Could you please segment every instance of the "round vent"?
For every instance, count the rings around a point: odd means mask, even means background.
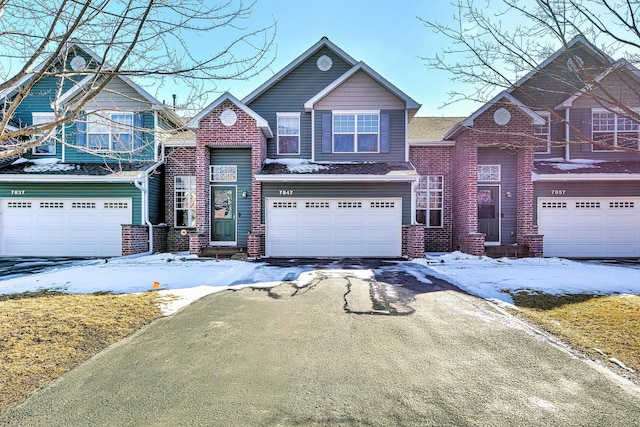
[[[236,123],[237,119],[237,115],[236,114],[233,110],[229,109],[225,109],[220,115],[219,117],[222,124],[228,127],[232,126]]]
[[[82,57],[80,56],[76,56],[71,59],[70,64],[71,68],[75,71],[79,71],[85,69],[86,65],[86,60]]]
[[[509,111],[505,108],[500,108],[494,112],[493,118],[496,124],[501,125],[505,125],[510,122],[511,116],[511,115]]]
[[[330,70],[333,64],[333,63],[330,57],[326,55],[322,55],[317,61],[317,65],[318,69],[324,72]]]

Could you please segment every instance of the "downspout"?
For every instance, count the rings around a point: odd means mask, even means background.
[[[143,221],[148,228],[149,242],[149,250],[145,252],[135,255],[140,255],[140,256],[153,254],[153,225],[150,220],[149,215],[149,204],[148,200],[149,188],[149,175],[164,163],[164,157],[150,168],[144,171],[143,179],[134,181],[134,185],[141,191],[141,211]]]
[[[567,107],[565,110],[565,143],[566,141],[565,150],[565,160],[568,161],[570,160],[570,128],[569,124],[570,112],[570,108]]]

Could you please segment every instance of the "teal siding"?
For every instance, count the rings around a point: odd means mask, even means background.
[[[133,224],[142,224],[141,209],[141,192],[132,184],[65,183],[0,183],[0,198],[30,199],[36,198],[132,198],[133,217],[132,220]],[[19,196],[12,195],[12,190],[24,191],[24,194]]]
[[[379,198],[402,197],[402,225],[411,225],[411,183],[341,183],[337,185],[330,183],[263,183],[262,187],[263,207],[267,197],[281,197],[280,190],[293,190],[293,195],[284,197],[299,198]],[[262,217],[263,224],[265,209],[263,208]]]
[[[277,135],[277,127],[276,112],[301,112],[301,158],[311,158],[311,129],[310,114],[304,112],[304,103],[310,99],[352,67],[325,46],[316,52],[287,75],[248,105],[253,110],[268,121],[273,130]],[[333,61],[333,66],[329,71],[323,72],[317,68],[317,59],[323,55],[328,55]],[[276,157],[276,138],[268,139],[268,155],[271,159]]]
[[[406,134],[405,117],[405,110],[382,110],[380,114],[389,114],[390,138],[389,153],[374,153],[370,154],[362,153],[345,153],[335,154],[322,152],[322,119],[323,115],[331,115],[331,111],[323,111],[319,110],[315,112],[315,161],[330,161],[334,162],[355,161],[392,162],[400,162],[405,161]]]
[[[144,149],[133,154],[129,153],[117,154],[119,153],[107,153],[93,154],[67,146],[66,149],[66,162],[74,163],[75,162],[79,163],[86,162],[86,163],[97,162],[101,163],[105,161],[132,160],[154,160],[154,135],[151,133],[143,133],[144,143]],[[68,123],[65,130],[66,142],[71,145],[76,145],[76,127],[75,123]],[[154,129],[154,116],[153,112],[143,112],[143,127],[150,129]]]
[[[158,224],[165,222],[164,215],[164,173],[159,170],[154,173],[152,173],[149,179],[149,191],[148,195],[149,203],[149,218],[152,224]]]
[[[251,227],[251,196],[250,198],[252,177],[251,168],[251,150],[246,148],[215,148],[210,150],[210,161],[211,165],[237,165],[238,178],[236,183],[218,183],[222,186],[237,186],[237,238],[238,246],[246,246],[247,242],[247,237]],[[248,197],[244,198],[242,196],[243,191],[247,191]],[[213,187],[217,183],[211,183]]]

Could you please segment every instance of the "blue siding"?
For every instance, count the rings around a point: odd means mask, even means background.
[[[311,158],[311,114],[304,112],[304,103],[310,99],[351,68],[351,66],[325,46],[313,54],[291,72],[248,105],[253,110],[268,121],[272,129],[277,133],[277,127],[276,112],[301,112],[301,158]],[[333,61],[333,66],[329,71],[323,72],[317,68],[317,59],[323,55],[328,55]],[[268,155],[271,159],[276,157],[276,138],[268,140]]]
[[[149,210],[149,218],[152,224],[158,224],[164,221],[164,173],[162,173],[158,170],[149,177],[149,190],[148,194]]]
[[[325,115],[331,115],[331,111],[321,111],[319,110],[315,112],[315,160],[320,161],[332,161],[336,162],[355,161],[390,162],[400,161],[405,161],[406,136],[405,117],[405,110],[382,110],[380,114],[388,114],[390,117],[390,141],[388,153],[341,153],[337,154],[329,153],[323,153],[322,146],[322,117]]]

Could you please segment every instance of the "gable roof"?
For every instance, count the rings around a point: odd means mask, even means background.
[[[420,108],[421,104],[418,103],[384,78],[363,62],[359,62],[330,84],[304,104],[305,111],[309,111],[313,110],[314,105],[336,89],[350,78],[357,72],[362,71],[382,86],[404,102],[407,109],[416,110]]]
[[[525,114],[531,117],[534,125],[542,125],[546,122],[542,117],[526,106],[506,91],[502,91],[492,99],[486,103],[472,114],[462,121],[457,124],[442,136],[445,139],[451,139],[453,138],[462,131],[474,125],[474,120],[496,103],[503,100],[519,109]]]
[[[630,72],[630,75],[634,76],[636,80],[640,81],[640,70],[624,58],[618,60],[609,67],[602,73],[593,79],[597,83],[603,80],[609,75],[616,70],[626,70]],[[562,109],[571,107],[575,100],[594,88],[590,85],[586,85],[564,101],[556,106],[555,109]]]
[[[205,117],[224,102],[228,100],[239,108],[256,121],[256,126],[261,129],[264,134],[267,138],[273,138],[273,133],[267,121],[235,97],[229,93],[226,92],[219,97],[187,122],[186,126],[190,129],[194,130],[198,128],[200,120]]]
[[[117,75],[116,78],[118,78],[128,85],[144,99],[150,103],[153,109],[161,112],[174,123],[182,126],[184,123],[181,117],[176,114],[173,110],[159,101],[140,86],[124,75]],[[104,62],[102,57],[85,45],[79,42],[73,41],[59,54],[59,58],[67,52],[77,48],[91,57],[94,62],[101,64],[107,70],[113,68],[109,64]],[[69,89],[58,98],[57,102],[63,104],[70,101],[80,93],[93,79],[94,75],[88,75]],[[33,68],[33,72],[25,74],[19,81],[10,87],[0,92],[0,99],[8,96],[35,76],[45,65],[47,61],[45,60]]]
[[[326,37],[323,38],[303,53],[281,70],[256,89],[248,95],[242,100],[245,104],[249,104],[258,97],[296,68],[321,48],[326,47],[334,52],[339,57],[347,63],[352,66],[356,65],[357,61],[337,46]]]
[[[409,121],[408,128],[408,140],[411,145],[418,145],[426,143],[444,143],[448,142],[443,137],[452,127],[465,119],[465,117],[414,117]]]

